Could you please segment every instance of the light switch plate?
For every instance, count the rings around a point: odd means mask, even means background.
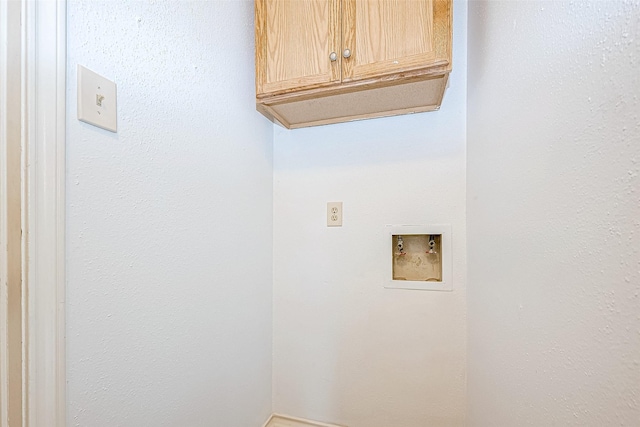
[[[78,111],[78,119],[82,121],[112,132],[117,132],[116,84],[79,64],[78,66]]]

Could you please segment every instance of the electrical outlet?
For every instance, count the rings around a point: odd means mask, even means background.
[[[342,226],[342,202],[327,202],[327,226],[332,227],[338,226]]]

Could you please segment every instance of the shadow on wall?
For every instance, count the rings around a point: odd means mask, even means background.
[[[342,322],[346,330],[336,350],[334,388],[331,393],[334,413],[340,414],[340,419],[334,421],[349,426],[348,420],[358,420],[360,426],[416,426],[429,425],[441,427],[458,427],[464,424],[464,413],[457,410],[460,395],[456,378],[461,364],[455,357],[449,359],[445,356],[456,344],[452,344],[450,325],[459,310],[452,308],[449,315],[436,320],[434,313],[457,300],[453,294],[444,292],[395,290],[385,290],[391,298],[387,300],[379,299],[375,306],[362,311],[356,318],[351,314],[346,314]],[[430,324],[430,327],[415,327],[421,324]],[[426,348],[418,343],[430,343]]]
[[[357,166],[362,165],[373,166],[383,164],[404,163],[414,161],[423,162],[427,159],[437,161],[455,158],[464,152],[466,136],[465,121],[465,106],[466,88],[456,76],[456,63],[454,62],[450,86],[445,93],[442,108],[438,111],[367,120],[292,130],[288,130],[278,125],[274,125],[274,140],[282,149],[282,160],[275,167],[279,169],[306,170],[316,168]],[[285,161],[290,157],[296,161]]]

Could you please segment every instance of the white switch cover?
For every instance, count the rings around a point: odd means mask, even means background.
[[[331,227],[336,226],[342,226],[342,202],[327,202],[327,226]]]
[[[113,132],[117,132],[116,97],[116,84],[94,72],[78,64],[78,119],[82,121]]]

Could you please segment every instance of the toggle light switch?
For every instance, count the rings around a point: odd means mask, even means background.
[[[113,132],[117,132],[117,115],[116,92],[116,84],[100,75],[78,64],[78,119],[82,121]]]

